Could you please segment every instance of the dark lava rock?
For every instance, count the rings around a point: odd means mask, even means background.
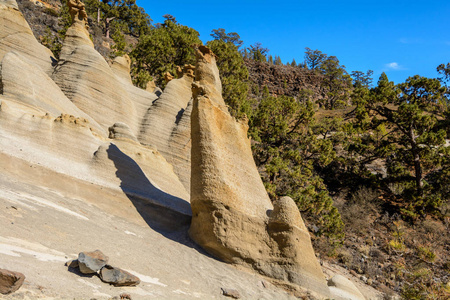
[[[109,265],[105,265],[101,270],[99,274],[100,277],[103,282],[113,284],[111,285],[118,286],[136,286],[140,283],[140,279],[132,274],[126,271],[119,268],[113,267]]]

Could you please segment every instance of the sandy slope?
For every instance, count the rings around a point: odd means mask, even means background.
[[[85,188],[87,183],[73,181],[77,181],[23,161],[2,156],[0,162],[0,261],[2,267],[24,273],[27,277],[24,285],[17,293],[3,298],[8,299],[27,299],[44,298],[65,299],[108,299],[124,292],[128,293],[135,299],[215,299],[222,298],[221,287],[237,289],[245,299],[288,299],[293,297],[271,285],[265,289],[262,284],[263,277],[240,270],[216,260],[207,255],[186,236],[188,225],[168,216],[166,221],[173,222],[172,230],[168,229],[162,230],[158,222],[148,223],[144,220],[130,200],[124,199],[117,195],[111,198],[108,212],[100,208],[102,204],[94,204],[88,199],[83,198],[82,193],[72,192],[71,187]],[[140,277],[142,283],[136,288],[118,288],[102,283],[98,277],[81,276],[68,271],[64,264],[68,260],[77,256],[79,251],[90,251],[100,249],[111,258],[109,263],[130,271]],[[97,186],[98,191],[94,198],[107,202],[108,192]],[[28,179],[20,175],[18,169],[29,167]],[[122,217],[112,214],[116,208],[122,210]],[[64,180],[72,181],[66,185],[62,186]],[[56,191],[55,183],[61,187]],[[125,207],[122,202],[129,201]]]

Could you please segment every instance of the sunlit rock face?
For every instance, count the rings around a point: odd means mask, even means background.
[[[273,207],[262,183],[252,156],[249,139],[247,135],[248,126],[246,121],[237,121],[229,114],[220,92],[220,83],[214,55],[208,48],[200,46],[197,53],[196,80],[193,85],[194,100],[191,121],[192,153],[191,190],[192,222],[189,234],[199,245],[218,258],[227,262],[246,266],[252,268],[265,275],[276,279],[290,282],[309,289],[327,297],[329,293],[325,279],[314,253],[309,236],[296,206],[291,198],[285,197],[276,202]]]

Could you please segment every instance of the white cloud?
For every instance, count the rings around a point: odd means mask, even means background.
[[[385,68],[388,70],[405,70],[405,68],[397,63],[398,62],[390,62],[392,63],[385,64]]]

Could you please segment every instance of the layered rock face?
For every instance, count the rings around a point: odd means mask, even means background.
[[[193,216],[189,234],[196,242],[213,255],[227,262],[243,265],[254,269],[267,276],[299,285],[325,296],[328,296],[328,288],[322,271],[313,251],[309,235],[293,200],[289,198],[281,198],[273,207],[257,171],[252,155],[248,137],[246,121],[237,121],[229,114],[221,95],[217,69],[214,55],[208,48],[200,46],[197,54],[198,60],[193,91],[194,100],[191,121],[192,153],[191,188],[191,204]]]
[[[178,79],[173,79],[169,81],[163,93],[148,110],[144,118],[138,138],[142,143],[154,146],[174,167],[175,171],[186,188],[189,192],[190,186],[190,154],[191,150],[190,133],[191,90],[191,86],[194,80],[194,66],[187,65],[182,69],[179,70]]]
[[[137,138],[143,118],[158,96],[131,85],[129,57],[117,57],[110,67],[101,55],[94,49],[86,28],[85,13],[81,1],[71,1],[70,6],[73,23],[69,29],[62,49],[61,58],[53,74],[53,68],[51,62],[42,61],[39,56],[28,56],[26,45],[19,43],[10,45],[3,39],[0,43],[2,56],[0,72],[0,153],[35,164],[83,182],[89,182],[116,192],[111,201],[122,201],[127,198],[133,199],[144,217],[148,214],[148,207],[162,207],[183,216],[185,222],[191,214],[188,192],[174,172],[174,167],[151,145],[142,145]],[[24,29],[28,27],[30,43],[38,53],[41,46],[34,38],[26,22],[18,10],[15,1],[1,1],[0,6],[1,25],[8,29],[8,38],[23,35]],[[165,140],[170,138],[169,132]]]
[[[49,76],[53,73],[52,62],[56,62],[51,51],[39,43],[35,38],[28,24],[19,10],[15,0],[0,0],[0,62],[6,54],[11,51],[14,51],[21,54],[27,62],[38,66]]]

